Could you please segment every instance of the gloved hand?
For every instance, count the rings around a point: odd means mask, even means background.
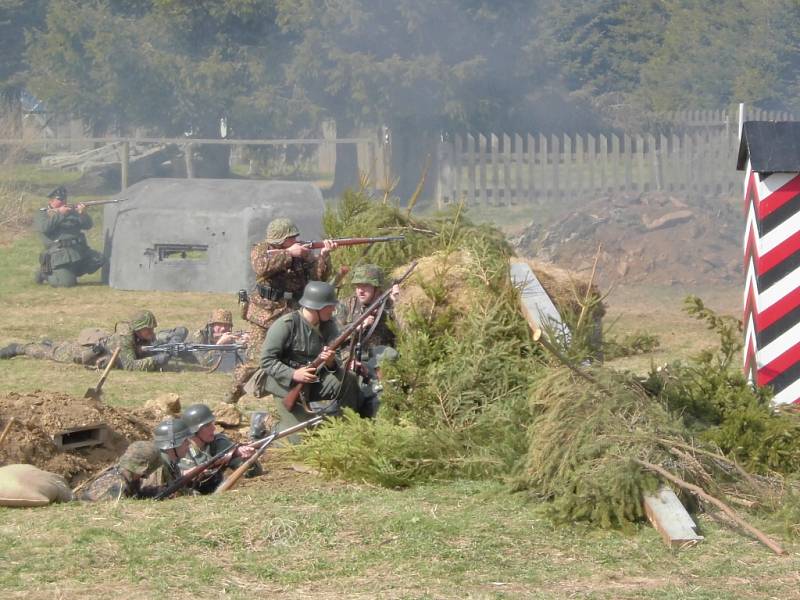
[[[170,358],[170,354],[166,352],[155,353],[152,357],[154,364],[158,367],[162,367],[166,365]]]

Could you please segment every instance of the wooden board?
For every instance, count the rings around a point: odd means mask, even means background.
[[[696,532],[697,526],[673,491],[666,487],[661,487],[656,494],[644,496],[644,505],[646,514],[649,520],[659,533],[666,544],[673,548],[680,548],[694,546],[705,538]]]
[[[511,262],[510,269],[512,284],[521,291],[521,303],[524,316],[533,330],[551,327],[559,331],[563,329],[563,324],[560,314],[549,296],[528,264],[524,262]]]

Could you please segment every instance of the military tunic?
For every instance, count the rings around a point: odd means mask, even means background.
[[[303,407],[301,402],[296,402],[289,415],[281,401],[295,384],[292,380],[293,371],[314,361],[325,346],[330,344],[340,333],[334,320],[322,322],[316,328],[303,318],[299,310],[277,319],[268,331],[261,352],[260,364],[265,376],[261,382],[262,390],[275,396],[278,409],[281,414],[280,430],[313,417]],[[320,382],[305,385],[304,392],[309,405],[323,401],[338,400],[340,407],[348,407],[360,413],[363,409],[363,398],[360,391],[357,377],[351,372],[346,372],[338,362],[332,368],[322,367],[318,373]]]
[[[321,281],[327,279],[331,270],[330,256],[309,254],[308,259],[294,258],[286,252],[264,241],[255,245],[251,251],[251,264],[256,276],[256,286],[250,295],[250,299],[243,316],[250,323],[247,362],[237,367],[234,373],[234,382],[229,401],[236,402],[244,393],[244,385],[257,370],[261,348],[265,338],[267,330],[276,319],[298,307],[298,302],[308,281]]]
[[[234,446],[234,442],[224,434],[218,432],[210,444],[201,445],[196,438],[192,438],[189,450],[186,456],[179,461],[180,471],[185,472],[199,465],[207,462],[212,458]],[[203,494],[209,494],[214,492],[224,478],[224,469],[218,469],[212,475],[204,477],[202,475],[195,482],[192,488]],[[245,477],[253,477],[259,475],[263,472],[259,464],[255,463],[246,473]],[[234,457],[228,464],[227,468],[235,469],[242,465],[244,461],[241,457]]]
[[[69,287],[77,284],[77,277],[97,271],[105,262],[103,255],[95,251],[88,246],[83,230],[91,229],[93,222],[87,212],[80,214],[73,210],[61,215],[57,210],[49,208],[45,211],[37,211],[34,220],[34,227],[39,233],[45,248],[40,257],[42,279],[55,286]]]
[[[163,488],[156,486],[142,486],[142,478],[131,482],[124,476],[119,465],[114,465],[84,489],[80,496],[80,500],[89,501],[115,501],[121,498],[152,498]]]
[[[390,325],[394,322],[394,302],[389,298],[374,330],[368,339],[362,342],[362,350],[366,351],[377,346],[387,346],[396,347],[396,336]],[[337,310],[336,318],[340,328],[344,328],[361,316],[366,308],[355,294],[341,302]],[[372,325],[362,328],[362,336],[366,334],[372,327]],[[376,290],[375,299],[381,294],[381,290]],[[376,316],[380,311],[375,311]]]
[[[142,483],[143,487],[153,488],[160,490],[164,489],[180,478],[181,473],[177,462],[173,462],[164,451],[160,451],[159,454],[161,461],[161,465],[152,473],[147,476]],[[191,491],[184,488],[176,494],[186,494],[191,493]]]
[[[148,345],[137,338],[135,334],[128,323],[118,323],[116,327],[116,332],[107,342],[106,349],[109,354],[119,346],[120,350],[115,367],[130,371],[157,371],[159,367],[153,357],[145,355],[141,350],[142,346]]]

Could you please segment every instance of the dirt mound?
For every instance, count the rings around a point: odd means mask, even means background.
[[[0,397],[0,421],[4,426],[11,417],[15,418],[5,441],[0,447],[0,464],[27,463],[62,475],[74,484],[114,462],[132,441],[150,439],[153,424],[123,409],[116,409],[90,399],[76,398],[66,394],[37,391],[25,394],[13,393]],[[53,441],[53,435],[66,429],[91,425],[105,422],[110,432],[107,442],[101,446],[82,448],[62,452]]]
[[[615,282],[627,283],[642,282],[657,284],[729,284],[740,280],[742,276],[741,238],[743,234],[743,220],[738,200],[712,200],[705,204],[691,204],[662,192],[649,192],[636,196],[604,197],[589,203],[552,223],[533,222],[511,242],[520,256],[532,257],[577,271],[590,271],[600,243],[602,248],[598,265],[598,281],[605,287]]]

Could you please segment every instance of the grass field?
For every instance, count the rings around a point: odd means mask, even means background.
[[[36,509],[0,509],[0,596],[4,598],[197,598],[277,596],[291,598],[798,598],[800,544],[782,539],[789,556],[775,557],[766,548],[701,514],[699,521],[707,540],[695,548],[678,551],[667,550],[654,530],[645,524],[629,532],[596,531],[579,524],[555,526],[542,516],[541,505],[520,494],[510,494],[502,482],[439,482],[401,491],[321,479],[307,470],[295,468],[285,450],[267,452],[267,474],[223,496],[179,499],[162,503],[134,501],[94,505],[75,503]],[[200,326],[213,307],[235,308],[235,298],[229,294],[139,293],[108,289],[91,278],[77,288],[58,291],[33,284],[39,242],[30,234],[22,234],[6,240],[0,251],[0,343],[41,338],[70,339],[87,326],[111,327],[138,308],[151,307],[163,326]],[[614,334],[644,329],[661,337],[662,347],[657,354],[620,361],[620,366],[636,369],[689,354],[713,342],[701,326],[680,312],[681,297],[690,290],[701,294],[711,308],[737,314],[739,290],[618,289],[609,297],[609,321],[615,321]],[[105,386],[106,401],[116,406],[138,406],[161,392],[175,391],[187,402],[219,400],[230,382],[226,375],[198,373],[133,373],[114,371]],[[1,391],[63,390],[78,396],[97,381],[98,373],[76,366],[19,358],[0,362]],[[753,518],[754,524],[780,536],[781,525]]]

